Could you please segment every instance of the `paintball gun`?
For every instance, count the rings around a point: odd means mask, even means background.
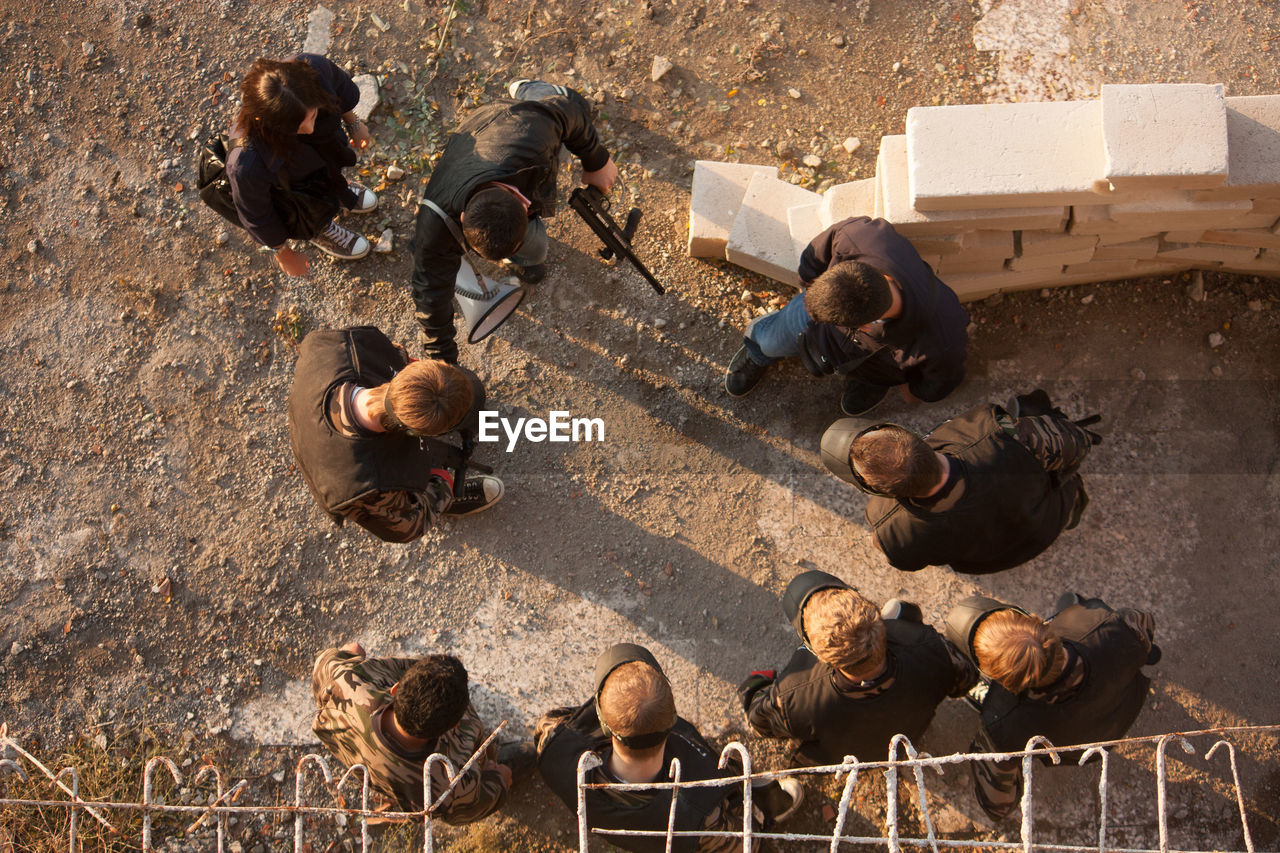
[[[569,198],[570,206],[594,232],[605,246],[598,252],[604,260],[609,260],[615,256],[628,261],[649,283],[657,293],[662,294],[666,291],[645,265],[634,254],[631,247],[631,240],[637,230],[642,214],[640,208],[633,208],[629,211],[624,228],[620,228],[609,212],[609,199],[598,189],[590,185],[574,189]]]

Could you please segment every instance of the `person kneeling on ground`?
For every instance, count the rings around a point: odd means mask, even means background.
[[[845,415],[861,415],[880,403],[890,387],[900,386],[904,400],[935,402],[947,396],[961,383],[965,372],[969,317],[953,291],[940,281],[912,245],[885,220],[855,217],[840,221],[814,239],[801,255],[798,272],[802,292],[780,310],[754,320],[745,331],[743,344],[732,360],[724,380],[727,393],[738,398],[750,393],[763,377],[770,363],[798,356],[815,377],[837,373],[846,378],[840,405]]]
[[[290,438],[297,465],[320,506],[337,524],[348,518],[385,541],[406,542],[420,537],[439,515],[460,516],[488,509],[505,493],[502,481],[492,476],[467,477],[459,496],[455,494],[454,474],[447,466],[458,461],[458,449],[429,438],[458,430],[470,434],[485,397],[479,378],[454,365],[432,360],[412,361],[378,329],[366,326],[339,330],[313,330],[302,342],[289,403]]]
[[[802,765],[839,765],[848,754],[864,761],[882,760],[894,735],[903,733],[917,746],[943,698],[963,696],[977,681],[977,672],[964,655],[923,622],[919,606],[893,599],[881,610],[837,577],[817,570],[795,576],[783,595],[783,607],[803,643],[780,675],[771,670],[754,672],[739,688],[750,727],[762,737],[799,739],[793,761]]]
[[[577,708],[559,708],[546,713],[536,724],[537,765],[547,786],[576,814],[577,765],[583,753],[594,752],[601,764],[586,775],[589,784],[666,782],[672,759],[679,758],[683,781],[707,780],[741,774],[741,766],[732,761],[724,770],[717,768],[718,756],[692,724],[677,715],[671,686],[653,655],[643,647],[625,643],[612,646],[597,659],[595,697]],[[630,791],[590,789],[586,793],[587,817],[592,828],[664,832],[668,827],[672,790]],[[676,802],[675,832],[741,831],[743,821],[742,785],[737,782],[722,786],[682,789]],[[802,801],[803,789],[798,780],[790,777],[753,786],[756,824],[764,828],[792,816]],[[677,837],[675,851],[730,851],[742,849],[741,841],[729,837]],[[629,851],[663,851],[666,845],[662,837],[608,836],[611,844]]]
[[[1129,607],[1114,611],[1101,600],[1067,592],[1056,601],[1055,614],[1048,621],[994,599],[975,595],[962,601],[946,617],[946,636],[976,664],[985,680],[969,694],[981,712],[981,729],[969,749],[973,752],[1006,752],[1022,750],[1032,736],[1045,736],[1055,747],[1084,744],[1123,738],[1140,714],[1151,684],[1141,667],[1159,662],[1162,653],[1154,643],[1155,616]],[[976,797],[987,815],[997,822],[1009,814],[1022,794],[1021,758],[971,762]],[[1078,763],[1081,752],[1059,753],[1063,764]]]
[[[955,571],[974,574],[993,573],[1021,565],[1045,551],[1064,529],[1076,527],[1088,501],[1078,469],[1100,436],[1082,427],[1096,421],[1096,416],[1073,422],[1052,405],[1044,390],[1016,397],[1007,407],[986,403],[942,424],[924,438],[896,424],[849,418],[835,422],[821,440],[822,460],[831,472],[870,495],[865,512],[876,544],[896,569],[913,572],[930,565],[949,564]]]
[[[467,671],[456,657],[438,654],[417,658],[369,658],[358,642],[320,652],[313,667],[312,690],[318,709],[312,725],[313,732],[347,768],[358,763],[367,767],[371,786],[383,799],[377,810],[421,811],[424,807],[423,786],[424,763],[432,753],[440,753],[461,769],[489,735],[470,703]],[[533,771],[531,756],[522,769],[514,751],[509,759],[505,748],[496,752],[492,748],[466,772],[434,814],[451,825],[478,821],[500,808],[513,782]],[[433,766],[430,797],[438,798],[449,785],[443,763]]]

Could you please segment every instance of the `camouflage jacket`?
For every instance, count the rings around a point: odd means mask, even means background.
[[[403,811],[417,811],[423,808],[423,764],[432,752],[443,753],[458,769],[467,761],[488,735],[471,705],[457,725],[440,737],[435,745],[416,754],[407,754],[387,740],[380,728],[383,713],[391,707],[390,689],[415,661],[407,658],[370,658],[332,647],[320,653],[313,668],[312,691],[319,708],[312,726],[313,732],[346,767],[360,763],[369,769],[371,787]],[[472,823],[494,812],[504,801],[508,786],[501,774],[490,766],[493,755],[487,755],[467,772],[435,814],[450,824]],[[437,765],[432,774],[432,790],[437,797],[449,784],[443,766]]]
[[[384,541],[407,542],[422,536],[433,520],[447,509],[452,501],[452,484],[441,476],[432,476],[420,492],[391,490],[370,493],[348,503],[339,510],[344,517],[372,532]],[[345,383],[332,392],[328,405],[328,417],[334,428],[343,435],[352,438],[367,438],[373,435],[359,426],[350,410],[351,396],[356,387],[353,383]]]

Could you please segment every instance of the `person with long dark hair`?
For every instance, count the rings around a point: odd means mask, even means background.
[[[282,269],[290,275],[305,275],[309,265],[308,256],[289,247],[289,239],[305,239],[335,259],[359,259],[371,249],[366,238],[334,221],[311,223],[316,233],[296,233],[282,217],[272,198],[273,192],[305,184],[309,191],[331,199],[335,213],[341,208],[362,214],[376,209],[379,199],[370,189],[346,179],[341,170],[358,161],[352,142],[363,149],[373,142],[368,127],[352,111],[359,100],[359,90],[349,75],[324,56],[302,53],[286,61],[257,58],[246,74],[241,85],[241,106],[231,130],[232,146],[226,162],[226,172],[240,223],[258,243],[272,248]]]

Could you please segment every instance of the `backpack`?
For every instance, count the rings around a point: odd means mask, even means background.
[[[320,169],[292,183],[284,169],[278,174],[279,184],[273,184],[270,191],[272,204],[290,237],[296,239],[310,239],[324,230],[340,211],[340,204],[330,189],[325,169]],[[229,179],[226,174],[226,162],[235,148],[252,146],[246,137],[231,139],[225,134],[219,134],[209,138],[201,149],[197,173],[197,188],[202,201],[234,226],[244,228],[234,203]]]

